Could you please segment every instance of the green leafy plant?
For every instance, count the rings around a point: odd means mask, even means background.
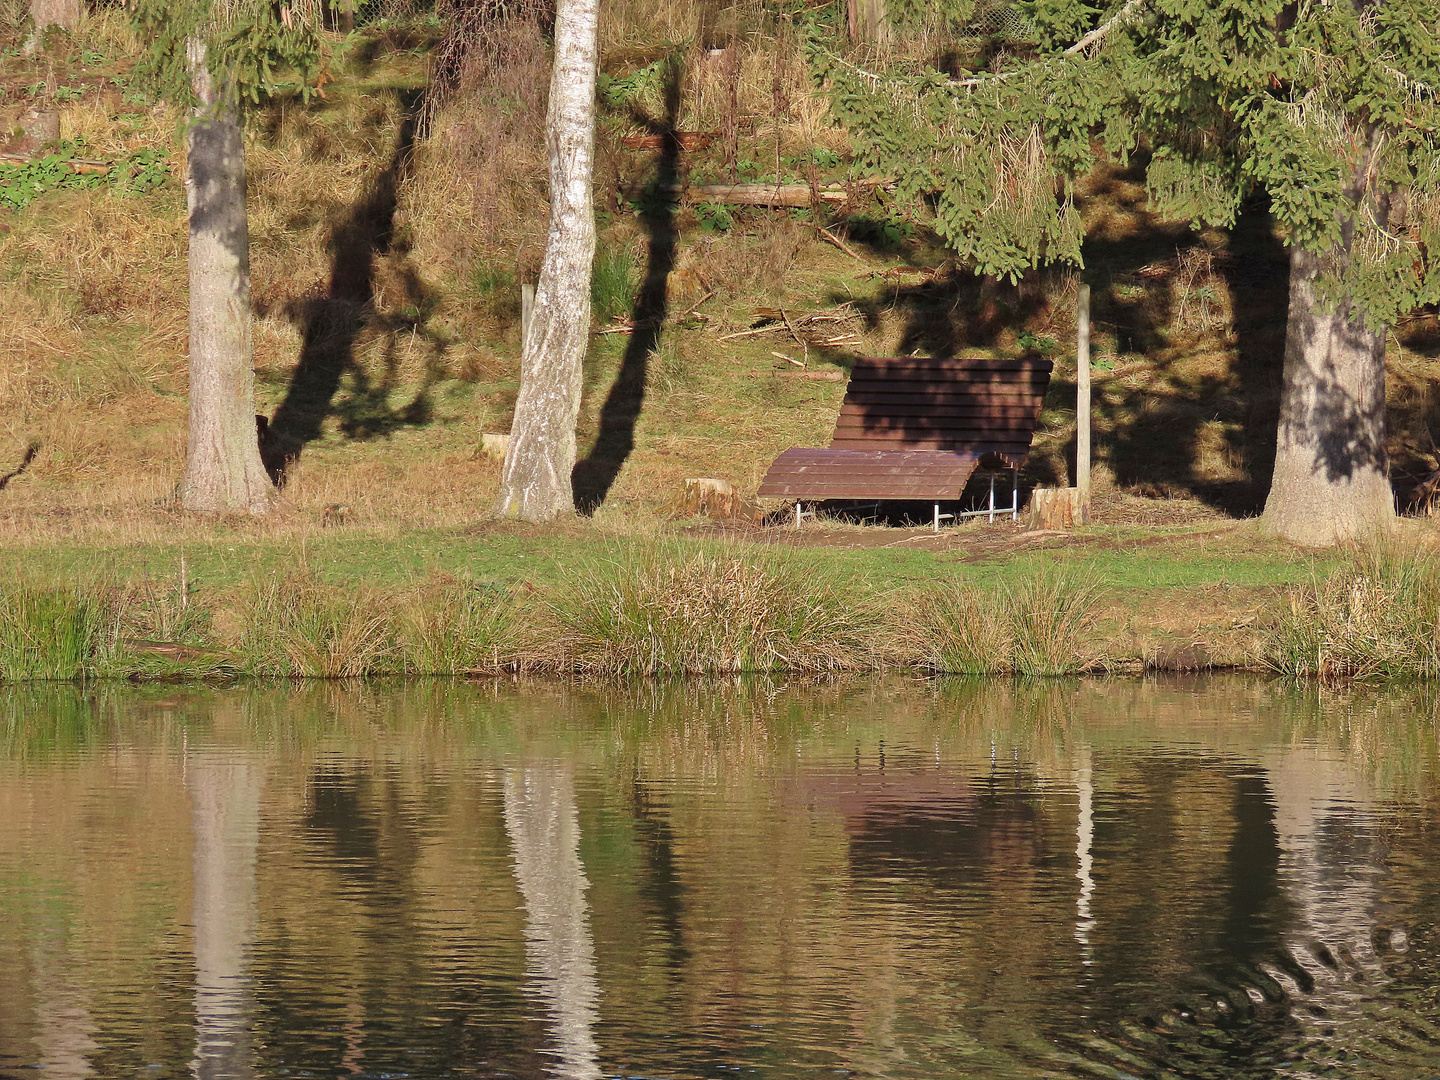
[[[720,233],[727,232],[734,226],[734,220],[728,208],[722,204],[701,202],[694,205],[693,210],[697,224],[705,233]]]
[[[638,273],[633,252],[629,246],[611,246],[602,244],[597,247],[592,267],[591,290],[592,313],[595,321],[603,324],[611,321],[615,316],[627,314],[632,307],[638,283]]]

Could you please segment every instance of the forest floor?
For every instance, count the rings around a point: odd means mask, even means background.
[[[186,424],[186,262],[179,114],[129,85],[134,47],[115,8],[93,15],[75,36],[53,35],[38,60],[0,46],[0,121],[10,130],[34,107],[58,111],[63,155],[116,163],[115,180],[53,185],[32,197],[12,194],[38,178],[15,165],[0,178],[0,271],[0,575],[175,578],[215,591],[303,561],[326,581],[391,586],[441,573],[509,585],[553,581],[569,567],[643,543],[763,545],[884,589],[949,578],[990,590],[1049,569],[1094,582],[1103,592],[1105,637],[1131,657],[1252,662],[1257,621],[1283,603],[1285,588],[1327,573],[1336,557],[1290,549],[1265,537],[1255,523],[1269,480],[1285,322],[1287,259],[1262,204],[1249,205],[1235,229],[1196,231],[1148,213],[1142,174],[1117,167],[1097,172],[1082,189],[1095,336],[1096,523],[1069,535],[1029,533],[1008,522],[930,530],[822,521],[801,528],[734,526],[672,517],[685,478],[720,477],[751,496],[771,459],[786,447],[826,445],[854,358],[866,355],[1052,355],[1057,367],[1023,484],[1067,484],[1074,443],[1073,272],[1044,272],[1012,286],[959,272],[913,227],[870,197],[821,222],[814,211],[648,202],[625,195],[653,179],[844,181],[847,145],[800,62],[773,39],[753,33],[724,72],[679,0],[642,36],[616,29],[635,14],[622,2],[609,9],[604,64],[611,79],[600,126],[595,333],[586,368],[576,489],[589,514],[545,530],[486,521],[500,467],[480,450],[483,433],[507,431],[518,380],[518,282],[535,271],[543,229],[543,169],[534,88],[543,50],[440,109],[425,140],[414,131],[438,31],[428,23],[378,24],[331,42],[333,81],[314,107],[279,101],[255,117],[247,140],[258,403],[291,456],[277,514],[262,522],[196,520],[174,510]],[[1439,467],[1429,389],[1440,369],[1440,319],[1424,314],[1400,326],[1390,345],[1391,452],[1401,498]],[[672,162],[622,141],[657,124],[721,131],[726,107],[736,139]],[[1415,518],[1406,535],[1429,544],[1429,518]],[[634,315],[661,312],[659,331]]]

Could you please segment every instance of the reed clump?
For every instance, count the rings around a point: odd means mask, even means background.
[[[1059,576],[1041,576],[1028,579],[1006,592],[981,591],[957,582],[945,582],[919,593],[914,602],[913,643],[918,652],[920,666],[941,673],[973,675],[1012,674],[1031,676],[1056,676],[1080,673],[1104,666],[1104,658],[1093,651],[1089,636],[1099,598],[1098,590],[1092,585]]]
[[[810,673],[863,670],[878,665],[873,645],[881,622],[873,608],[861,602],[830,575],[813,567],[784,562],[763,551],[723,547],[695,552],[654,545],[614,562],[592,564],[574,573],[546,598],[563,667],[583,674],[725,674],[783,669]]]
[[[447,579],[429,583],[410,596],[404,606],[398,634],[406,673],[421,675],[473,675],[514,671],[524,666],[527,654],[534,651],[514,597],[502,588]]]
[[[90,677],[111,673],[120,645],[121,605],[115,591],[96,585],[60,587],[13,580],[0,586],[0,681],[63,680]]]
[[[393,606],[372,590],[343,589],[326,585],[304,570],[285,576],[277,574],[250,580],[239,603],[240,635],[235,647],[246,674],[275,677],[350,678],[397,673],[403,670]]]
[[[1420,552],[1401,553],[1377,546],[1355,551],[1348,566],[1327,578],[1290,591],[1286,608],[1267,626],[1266,660],[1275,671],[1288,675],[1338,681],[1386,677],[1432,678],[1440,674],[1440,559]]]

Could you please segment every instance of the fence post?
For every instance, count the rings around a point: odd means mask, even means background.
[[[1082,516],[1088,518],[1091,481],[1091,432],[1090,285],[1080,284],[1077,307],[1077,346],[1076,369],[1077,374],[1076,485],[1078,489]]]

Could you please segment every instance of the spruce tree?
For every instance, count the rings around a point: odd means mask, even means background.
[[[181,506],[196,512],[264,514],[270,507],[275,492],[260,458],[256,427],[242,112],[278,92],[310,97],[319,74],[321,0],[130,0],[134,21],[147,47],[136,74],[160,96],[189,108],[185,186],[189,221],[189,338],[190,402],[185,475],[181,487]]]
[[[1277,458],[1263,521],[1271,532],[1302,544],[1325,545],[1360,536],[1395,516],[1385,453],[1384,342],[1397,316],[1440,298],[1440,108],[1440,3],[1432,0],[1127,0],[1098,9],[1079,0],[1032,0],[1013,8],[1010,46],[983,70],[956,78],[914,62],[852,63],[813,38],[819,71],[830,79],[838,113],[855,135],[861,170],[896,178],[896,202],[929,223],[977,273],[1016,276],[1045,262],[1080,265],[1084,230],[1074,206],[1075,182],[1101,159],[1149,153],[1148,184],[1155,209],[1198,225],[1231,226],[1245,198],[1263,190],[1290,253],[1290,295]]]

